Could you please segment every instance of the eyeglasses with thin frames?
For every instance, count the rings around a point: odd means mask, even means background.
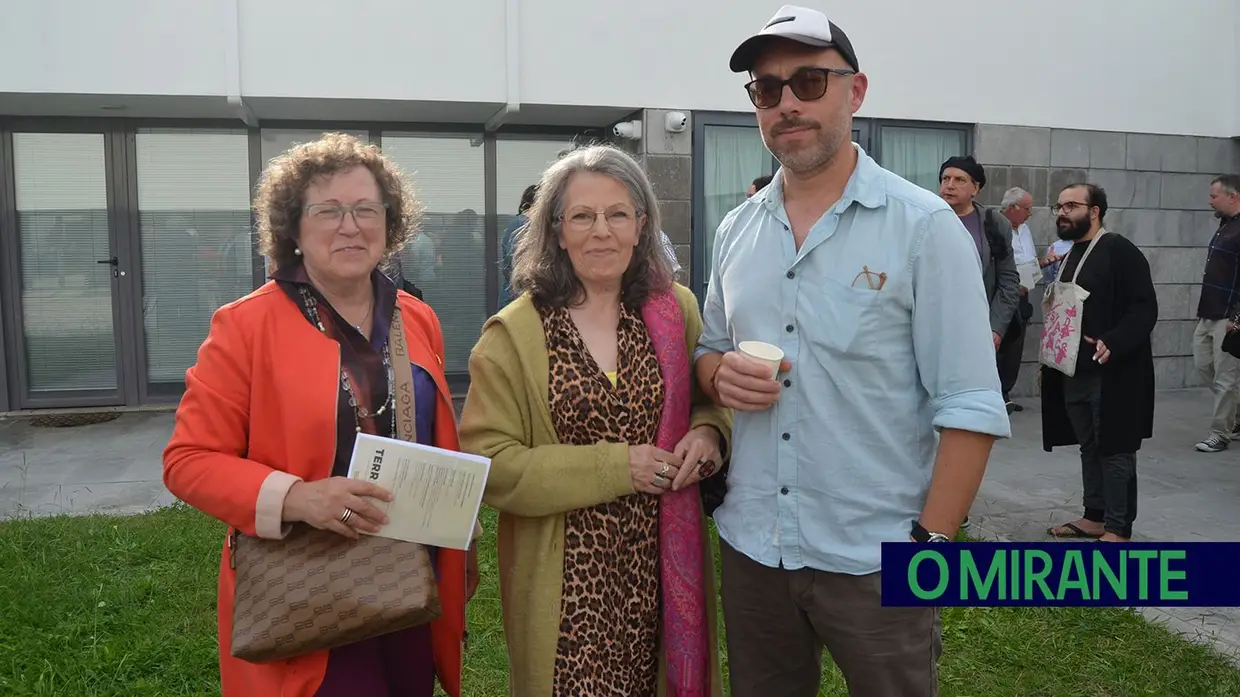
[[[746,84],[745,89],[753,105],[760,109],[769,109],[778,106],[782,100],[784,87],[790,87],[793,95],[805,102],[818,100],[824,96],[827,90],[829,75],[846,76],[855,75],[856,71],[843,69],[827,68],[804,68],[795,72],[787,80],[769,76],[757,78]]]
[[[622,232],[630,230],[636,225],[640,212],[626,206],[615,206],[601,211],[582,208],[574,209],[565,214],[562,214],[555,220],[572,231],[581,233],[590,231],[594,228],[599,216],[603,217],[609,229],[613,232]]]
[[[1053,215],[1058,215],[1062,212],[1070,214],[1078,208],[1088,208],[1092,207],[1091,204],[1080,202],[1071,201],[1061,204],[1056,204],[1050,208]]]
[[[371,227],[384,220],[388,204],[384,203],[363,201],[350,205],[335,203],[318,203],[306,205],[305,212],[313,222],[325,224],[340,224],[345,214],[352,214],[355,223],[360,227]]]

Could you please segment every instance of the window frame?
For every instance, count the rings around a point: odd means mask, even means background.
[[[127,362],[126,369],[132,371],[131,384],[136,381],[137,401],[144,404],[178,403],[185,390],[185,380],[154,383],[160,387],[153,389],[149,374],[148,339],[146,335],[145,314],[141,304],[146,294],[146,280],[142,244],[141,207],[139,203],[139,164],[137,143],[139,134],[193,130],[247,137],[247,158],[252,158],[254,136],[244,124],[234,123],[232,127],[214,126],[208,128],[200,126],[182,127],[167,125],[131,125],[123,134],[125,151],[123,165],[127,183],[125,197],[117,214],[117,221],[126,226],[119,231],[125,242],[125,252],[130,258],[128,265],[132,297],[122,297],[122,302],[130,302],[131,326],[127,327],[126,345],[119,346],[117,350],[132,354],[122,359]],[[247,189],[250,194],[250,234],[255,235],[252,205],[255,182],[252,178]],[[262,265],[261,256],[252,248],[251,266]],[[247,161],[247,171],[252,174],[252,162]]]
[[[711,252],[705,243],[708,233],[706,225],[705,158],[706,131],[708,127],[749,127],[759,129],[754,113],[709,111],[698,111],[693,113],[691,177],[692,181],[691,202],[691,222],[690,287],[698,298],[699,304],[703,302],[710,276],[708,262]],[[771,158],[772,172],[777,171],[779,165],[772,154]]]
[[[866,149],[876,161],[883,166],[882,141],[883,129],[888,127],[901,128],[909,128],[934,131],[955,131],[964,134],[964,155],[973,155],[975,125],[958,122],[925,121],[902,119],[873,119],[868,121],[871,135],[871,142],[872,150]]]

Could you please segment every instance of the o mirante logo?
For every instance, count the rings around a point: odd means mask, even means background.
[[[1240,543],[930,543],[924,544],[897,542],[882,545],[882,599],[885,606],[1178,606],[1217,607],[1240,606],[1240,585],[1234,581],[1240,573]]]

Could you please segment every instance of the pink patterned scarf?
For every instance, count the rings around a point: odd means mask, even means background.
[[[694,485],[661,495],[659,525],[662,602],[662,638],[665,654],[669,697],[704,697],[710,694],[711,685],[709,633],[707,629],[703,563],[704,527],[698,487]],[[664,385],[664,398],[656,446],[670,452],[689,431],[692,402],[692,362],[686,352],[684,318],[674,291],[664,291],[651,296],[642,307],[641,315],[650,336],[659,362]]]

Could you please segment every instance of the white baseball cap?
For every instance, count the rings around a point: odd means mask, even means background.
[[[820,11],[793,5],[783,5],[759,32],[742,42],[733,53],[730,62],[730,70],[739,73],[749,71],[764,45],[772,38],[783,38],[817,48],[834,48],[842,55],[853,70],[860,71],[853,46],[844,32]]]

